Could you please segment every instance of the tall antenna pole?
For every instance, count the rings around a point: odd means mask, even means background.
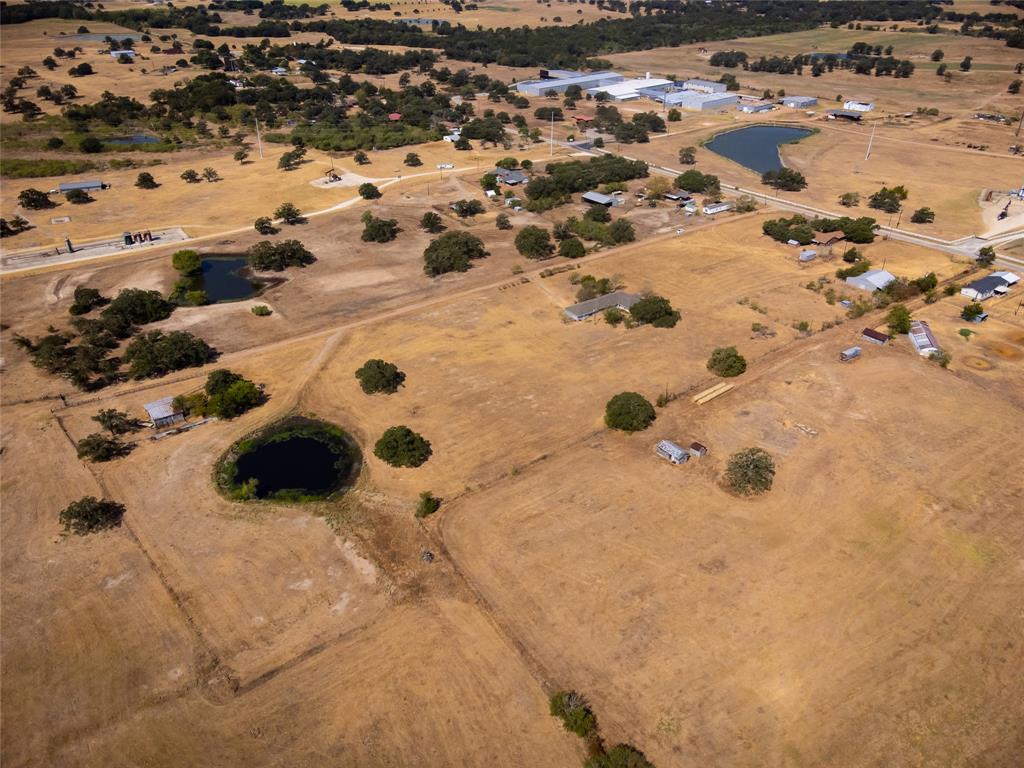
[[[551,113],[549,152],[549,156],[553,156],[553,149],[554,143],[553,134],[554,118],[554,114],[553,109]]]
[[[255,117],[256,134],[257,138],[258,148],[260,159],[264,158],[263,152],[258,117]]]
[[[1015,134],[1015,136],[1019,137],[1021,129],[1021,125],[1024,124],[1024,111],[1022,111],[1020,120],[1019,120],[1017,128]]]
[[[864,159],[866,161],[869,157],[872,148],[873,140],[875,134],[875,130],[877,126],[877,122],[872,124],[872,130],[867,149]]]

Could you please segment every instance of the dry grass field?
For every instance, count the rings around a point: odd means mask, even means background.
[[[589,698],[607,744],[632,742],[658,767],[1016,768],[1024,751],[1023,460],[1013,441],[1024,426],[1024,284],[985,304],[986,323],[962,321],[963,296],[906,302],[952,356],[946,368],[917,356],[904,335],[881,347],[862,341],[863,327],[885,328],[885,309],[850,320],[839,300],[864,296],[835,278],[843,246],[802,265],[797,250],[761,234],[778,209],[688,218],[671,203],[638,204],[636,179],[612,215],[634,223],[637,241],[569,260],[528,261],[515,248],[516,232],[584,213],[579,197],[546,213],[515,212],[485,197],[478,180],[501,157],[567,160],[573,149],[542,144],[460,152],[444,141],[371,153],[371,164],[313,150],[295,171],[276,170],[284,146],[265,143],[261,160],[249,136],[250,162],[234,163],[230,141],[166,153],[103,152],[99,169],[75,176],[3,180],[2,215],[24,214],[35,228],[3,241],[4,254],[139,230],[181,226],[202,254],[241,254],[258,240],[300,239],[317,261],[282,273],[258,297],[180,309],[144,330],[188,330],[221,355],[210,365],[85,393],[35,367],[14,339],[67,328],[75,288],[173,290],[172,245],[0,276],[0,675],[0,762],[9,767],[295,766],[564,768],[585,762],[585,745],[548,714],[548,696],[572,688]],[[912,33],[840,30],[714,43],[758,55],[846,49],[857,39],[894,47],[920,64],[911,81],[833,74],[814,80],[733,71],[746,87],[828,94],[813,116],[788,111],[770,116],[820,130],[782,153],[810,184],[785,198],[834,210],[838,193],[905,183],[908,209],[931,206],[937,221],[917,232],[953,239],[997,226],[985,192],[1020,185],[1020,160],[1003,154],[1013,129],[970,120],[973,109],[1017,110],[1022,102],[1004,93],[1017,54],[991,41]],[[328,502],[232,501],[215,488],[214,465],[236,441],[293,414],[316,416],[346,429],[363,454],[353,486]],[[266,388],[261,407],[155,440],[149,427],[131,436],[132,453],[106,464],[79,460],[75,442],[100,428],[92,417],[108,407],[142,418],[146,402],[199,390],[213,369],[229,368]],[[622,16],[582,3],[488,0],[458,15],[437,0],[396,0],[389,11],[330,13],[340,18],[414,16],[488,27],[548,24]],[[627,292],[664,295],[682,315],[674,329],[612,327],[599,316],[575,324],[564,317],[583,274],[612,278]],[[911,280],[933,271],[942,284],[985,275],[963,256],[882,238],[859,248],[872,264]],[[433,238],[417,226],[424,211],[437,211],[446,229],[480,236],[490,253],[466,272],[426,278],[421,254]],[[691,113],[648,143],[607,148],[675,169],[679,149],[760,117]],[[143,73],[169,56],[120,67],[84,44],[99,75],[73,80],[90,102],[106,89],[141,99],[174,79]],[[4,72],[40,61],[77,22],[45,21],[3,28]],[[770,451],[778,469],[770,492],[751,499],[732,495],[722,479],[729,455],[752,445]],[[83,537],[62,534],[58,511],[85,495],[115,499],[127,507],[120,527]],[[75,177],[111,183],[92,203],[25,212],[15,206],[19,189],[51,189]],[[379,435],[402,423],[431,441],[432,457],[418,469],[395,469],[372,453]],[[630,72],[713,73],[693,46],[611,56]],[[653,426],[630,436],[603,423],[606,400],[624,390],[661,402]],[[736,346],[749,365],[728,394],[698,406],[691,396],[720,381],[705,364],[720,346]],[[821,119],[835,91],[875,97],[882,108],[863,126],[834,125]],[[353,372],[372,357],[394,362],[407,376],[396,394],[365,395]],[[270,237],[258,236],[251,223],[288,200],[312,216]],[[72,152],[42,152],[5,113],[5,158],[80,157]],[[758,189],[758,176],[700,147],[695,168]],[[653,455],[658,439],[705,443],[711,453],[677,468]],[[943,47],[951,64],[972,53],[976,68],[947,86],[928,72],[931,49]],[[361,241],[365,210],[399,224],[392,243]],[[486,212],[463,221],[448,206],[460,198],[481,200]],[[442,498],[440,511],[422,520],[413,516],[422,491]],[[180,172],[211,166],[223,180],[187,185]],[[160,188],[139,191],[133,181],[148,161]],[[495,66],[479,70],[511,81],[536,72]],[[381,185],[383,198],[367,202],[355,190],[366,179]],[[940,108],[939,118],[892,116],[920,105]],[[345,180],[330,188],[314,185],[333,165]],[[860,343],[861,359],[841,364],[838,352]],[[957,9],[987,11],[988,3],[957,0]],[[863,159],[871,125],[877,126],[871,158]],[[512,230],[496,229],[498,212],[510,214]],[[619,104],[626,117],[652,104]],[[63,66],[44,82],[70,82]],[[474,109],[513,109],[479,99]],[[845,212],[883,217],[863,205]],[[999,250],[1020,258],[1020,242]],[[424,165],[402,164],[412,150]]]

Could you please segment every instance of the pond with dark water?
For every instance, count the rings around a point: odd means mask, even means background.
[[[293,490],[305,495],[325,496],[337,485],[346,467],[337,467],[339,460],[346,461],[345,456],[337,454],[330,445],[312,437],[296,436],[279,441],[269,442],[239,457],[236,463],[237,472],[235,480],[236,484],[242,484],[253,478],[257,479],[256,498],[267,498],[286,490]]]
[[[103,140],[103,143],[117,145],[129,145],[152,144],[160,143],[162,141],[160,138],[143,134],[135,134],[127,136],[108,138]]]
[[[209,303],[236,301],[251,297],[256,294],[264,287],[263,283],[248,277],[249,267],[247,258],[243,256],[214,256],[201,258],[201,274],[188,278],[188,290],[200,290],[205,292]]]
[[[780,145],[798,141],[812,134],[811,130],[800,128],[777,126],[752,126],[719,134],[705,144],[706,148],[760,174],[769,171],[775,171],[785,167],[782,162],[779,150]]]

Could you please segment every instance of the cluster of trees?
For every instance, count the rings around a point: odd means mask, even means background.
[[[579,286],[576,295],[577,302],[581,302],[611,293],[624,287],[620,279],[616,276],[601,278],[597,278],[589,274],[580,275],[575,272],[570,278],[570,283]]]
[[[560,720],[565,730],[576,735],[586,742],[589,756],[583,768],[654,768],[641,751],[628,744],[617,744],[610,749],[606,749],[599,734],[598,723],[595,715],[584,697],[575,690],[558,690],[549,699],[549,711],[552,716]]]
[[[478,237],[467,232],[454,231],[443,233],[429,244],[424,252],[424,273],[432,277],[451,272],[463,272],[468,271],[473,260],[483,258],[488,255],[483,243]]]
[[[900,210],[902,206],[902,202],[908,197],[908,191],[904,186],[900,185],[891,188],[883,187],[869,197],[868,206],[889,213],[894,213]]]
[[[59,513],[59,521],[65,533],[76,535],[85,535],[116,527],[121,524],[125,510],[124,505],[108,499],[99,500],[91,496],[87,496],[71,503]]]
[[[241,375],[227,369],[216,369],[209,374],[202,391],[175,397],[173,404],[188,416],[213,416],[226,419],[232,419],[264,403],[266,398],[262,388]]]
[[[788,191],[798,191],[804,189],[807,185],[806,179],[802,173],[790,168],[784,167],[778,170],[768,171],[762,174],[761,179],[762,183],[777,189]]]
[[[121,358],[112,354],[124,339],[128,339],[138,332],[138,326],[166,319],[175,310],[175,304],[157,292],[130,288],[123,290],[109,302],[94,289],[81,287],[76,289],[71,322],[76,333],[55,331],[35,341],[21,336],[14,336],[14,342],[27,351],[34,365],[47,372],[67,379],[82,389],[97,389],[122,379],[121,363],[129,363],[127,375],[136,378],[158,375],[192,365],[205,363],[216,355],[215,351],[199,339],[185,332],[173,332],[167,335],[157,332],[134,337]],[[92,310],[105,305],[97,317],[88,317]]]
[[[875,236],[876,220],[870,217],[860,217],[856,219],[843,217],[837,219],[825,218],[815,218],[810,220],[798,213],[792,217],[767,220],[762,225],[763,232],[777,241],[784,242],[795,241],[805,246],[813,241],[813,231],[842,231],[848,241],[859,244],[874,242]]]
[[[598,242],[604,245],[614,245],[634,241],[636,236],[633,224],[625,219],[618,219],[609,223],[611,217],[607,209],[599,206],[592,206],[582,218],[570,217],[563,223],[555,226],[555,238],[562,243],[572,241],[572,233],[588,241]],[[575,246],[569,246],[570,250],[575,251]]]
[[[534,177],[526,186],[525,193],[528,200],[527,208],[532,211],[546,210],[566,202],[571,194],[597,188],[601,184],[612,182],[621,182],[648,176],[648,167],[646,162],[631,160],[615,155],[601,155],[590,159],[555,163],[549,163],[546,168],[547,175]]]
[[[275,243],[268,241],[262,241],[251,246],[246,252],[250,267],[255,271],[274,271],[279,272],[289,267],[296,266],[303,267],[316,261],[315,257],[300,241],[292,239]]]
[[[689,192],[703,193],[709,197],[717,199],[721,194],[720,179],[712,174],[704,174],[692,168],[677,176],[673,183],[676,188]]]
[[[399,229],[397,220],[393,219],[385,219],[376,217],[369,211],[365,211],[361,218],[364,227],[361,238],[364,242],[371,242],[384,243],[394,240],[397,236]]]

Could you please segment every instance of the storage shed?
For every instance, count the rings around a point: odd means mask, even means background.
[[[787,107],[794,108],[805,108],[815,106],[818,101],[816,97],[802,96],[787,96],[782,99],[782,104]]]
[[[583,193],[581,197],[582,201],[589,204],[610,207],[615,204],[615,199],[611,196],[592,191]]]
[[[865,328],[862,332],[862,338],[872,343],[880,345],[885,345],[891,339],[888,335],[870,328]]]
[[[846,283],[851,286],[859,289],[873,292],[884,288],[897,278],[886,270],[869,270],[860,275],[846,278]]]
[[[859,357],[862,351],[860,346],[854,346],[845,350],[840,353],[840,360],[844,362],[849,362]]]
[[[144,407],[154,428],[162,428],[185,420],[184,413],[179,409],[175,408],[173,403],[174,398],[169,396],[146,404],[145,403]]]
[[[690,455],[694,458],[701,458],[707,455],[708,451],[707,447],[698,442],[692,442],[689,448]]]
[[[926,357],[941,350],[926,321],[920,320],[912,320],[909,336],[911,342],[919,354]]]
[[[682,84],[683,89],[706,93],[723,93],[727,91],[728,87],[726,83],[717,82],[694,78],[686,80]]]

